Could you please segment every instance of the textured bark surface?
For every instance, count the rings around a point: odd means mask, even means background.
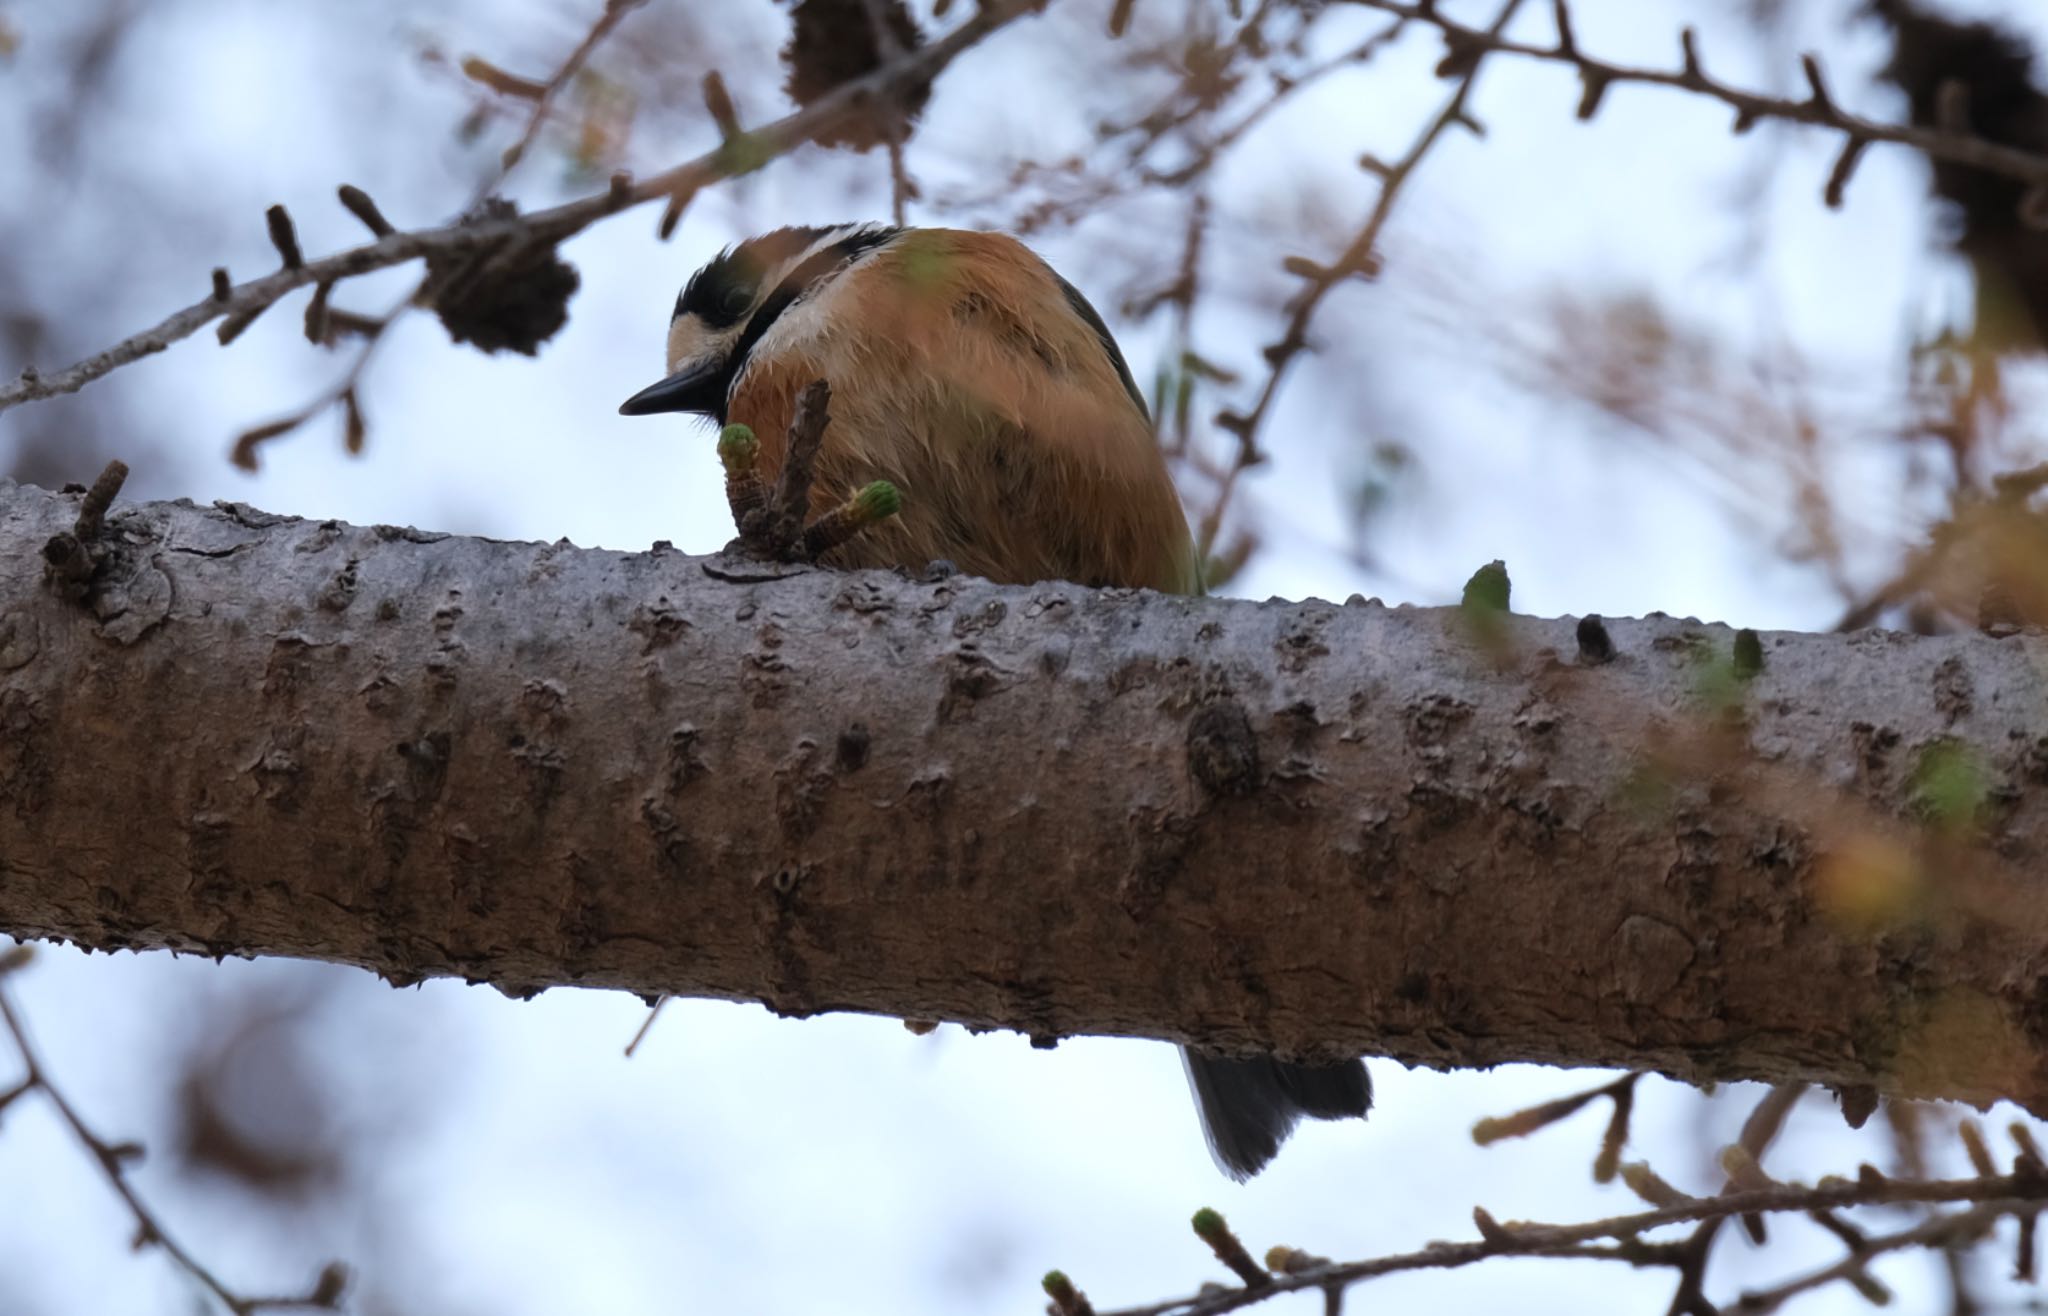
[[[561,983],[761,1000],[786,1013],[855,1008],[1059,1035],[1115,1032],[1320,1057],[1362,1053],[1445,1067],[1517,1061],[1655,1067],[1688,1079],[1794,1076],[1975,1100],[2008,1095],[2048,1113],[2047,644],[2039,636],[1764,635],[1762,672],[1745,681],[1730,630],[1667,617],[1608,623],[1612,662],[1565,621],[1510,617],[1477,627],[1459,611],[1203,600],[1053,585],[1022,588],[458,538],[171,504],[117,506],[107,523],[108,559],[82,599],[45,580],[42,548],[76,516],[77,499],[0,484],[0,929],[89,945],[316,957],[368,966],[397,981],[456,974],[520,995]]]

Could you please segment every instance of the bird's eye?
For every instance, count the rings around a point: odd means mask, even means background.
[[[748,310],[752,302],[752,290],[742,287],[735,287],[727,290],[720,299],[720,309],[726,317],[736,319]]]

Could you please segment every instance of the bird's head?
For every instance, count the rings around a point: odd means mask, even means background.
[[[686,411],[723,421],[729,393],[751,351],[777,317],[852,260],[895,235],[896,230],[869,224],[829,227],[794,227],[775,230],[722,251],[690,278],[677,299],[669,328],[665,378],[627,399],[618,410],[627,416]]]

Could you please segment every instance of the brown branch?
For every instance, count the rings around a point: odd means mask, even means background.
[[[1736,131],[1746,131],[1764,119],[1824,127],[1863,143],[1880,142],[1911,147],[1935,159],[1970,166],[2041,187],[2048,187],[2048,157],[2005,146],[1960,132],[1894,124],[1864,118],[1841,110],[1826,90],[1817,61],[1810,55],[1801,58],[1810,93],[1806,99],[1781,98],[1747,91],[1707,75],[1700,64],[1694,35],[1689,27],[1682,35],[1683,63],[1677,71],[1642,68],[1611,63],[1586,54],[1569,36],[1568,11],[1563,3],[1555,5],[1568,19],[1557,43],[1545,46],[1506,39],[1497,28],[1485,30],[1462,25],[1441,12],[1436,4],[1391,0],[1348,0],[1357,5],[1438,27],[1454,51],[1500,53],[1573,66],[1588,87],[1628,83],[1669,87],[1718,100],[1736,111]]]
[[[99,542],[106,514],[130,472],[125,462],[111,459],[91,488],[84,493],[76,519],[70,528],[51,536],[41,547],[45,578],[65,597],[84,598],[107,557],[107,548]]]
[[[1868,1300],[1879,1305],[1889,1301],[1890,1293],[1865,1273],[1869,1260],[1882,1254],[1920,1247],[1947,1249],[1958,1242],[1974,1240],[1987,1232],[2002,1215],[2027,1213],[2013,1204],[1987,1203],[1970,1210],[1937,1214],[1917,1225],[1894,1233],[1859,1240],[1841,1261],[1768,1289],[1746,1292],[1730,1310],[1758,1314],[1777,1310],[1790,1298],[1837,1281],[1853,1282]]]
[[[1043,8],[1043,0],[990,0],[951,32],[900,60],[840,86],[811,105],[749,134],[750,152],[732,152],[722,146],[623,189],[611,188],[552,208],[514,217],[469,220],[434,228],[397,232],[374,242],[235,286],[225,300],[211,296],[104,350],[58,371],[25,370],[15,382],[0,386],[0,413],[18,404],[73,393],[114,370],[164,350],[218,318],[247,321],[296,288],[344,279],[433,255],[460,255],[494,248],[556,243],[621,210],[687,193],[753,168],[815,138],[872,98],[936,75],[957,57],[1007,25]]]
[[[1166,171],[1148,167],[1141,171],[1140,182],[1176,189],[1211,171],[1220,156],[1294,97],[1337,72],[1362,65],[1392,43],[1406,30],[1408,19],[1398,18],[1348,50],[1277,80],[1267,96],[1213,136],[1192,143],[1188,160]],[[1128,163],[1135,166],[1172,131],[1187,126],[1214,108],[1209,100],[1195,95],[1180,109],[1162,105],[1126,125],[1111,125],[1105,135],[1113,137],[1135,132],[1137,139],[1128,150]],[[1231,49],[1249,55],[1260,48],[1248,38],[1256,25],[1247,21]],[[1177,99],[1186,88],[1177,87],[1174,94]]]
[[[1099,1031],[1290,1056],[1379,1053],[1429,1065],[1653,1063],[1683,1078],[1882,1084],[1888,1093],[2048,1103],[2034,1066],[2040,1020],[2024,985],[2042,947],[2043,793],[2027,754],[2039,735],[2040,640],[1968,634],[1880,645],[1780,633],[1761,638],[1770,663],[1750,686],[1701,688],[1733,632],[1670,618],[1610,623],[1614,662],[1578,667],[1571,621],[1501,616],[1513,663],[1475,648],[1461,612],[1283,605],[808,570],[420,536],[142,503],[115,515],[106,608],[72,607],[25,570],[0,571],[11,723],[0,747],[0,926],[100,945],[202,945],[217,952],[327,955],[408,975],[461,974],[518,992],[557,982],[768,1000],[787,1011],[862,1009],[1057,1035]],[[1220,675],[1262,747],[1256,808],[1187,774],[1191,714],[1216,700]],[[1925,747],[1974,756],[1998,793],[1966,842],[1952,824],[1922,831],[1912,758]],[[78,499],[17,488],[0,493],[0,558],[31,569],[48,538],[75,525]],[[1238,981],[1260,982],[1261,1010],[1226,991],[1191,996],[1175,976],[1221,928],[1255,928]],[[1853,973],[1906,866],[1920,874],[1897,918],[1929,919],[1939,934],[1926,955]],[[362,853],[406,922],[402,939],[358,912]],[[270,743],[314,706],[324,711],[315,772]],[[540,899],[568,900],[570,933],[536,944],[520,919]],[[787,955],[762,954],[753,918],[804,918]],[[734,696],[708,706],[675,693],[698,672],[728,673]],[[1399,930],[1424,917],[1447,974],[1404,951]],[[1896,1005],[1914,987],[1972,1004],[1966,1019]],[[518,735],[474,750],[461,734],[516,709]],[[1030,993],[986,991],[987,975],[1014,961],[1035,975]],[[1348,708],[1342,733],[1303,734],[1300,709]],[[1471,897],[1445,906],[1425,877],[1455,868]],[[1014,770],[1046,743],[1063,746],[1058,773]],[[1585,962],[1614,965],[1611,988],[1580,990]],[[1827,1043],[1859,1028],[1887,1045],[1848,1053]],[[1048,955],[1044,911],[1066,911],[1059,954]],[[216,909],[232,898],[261,914],[223,926]],[[1272,908],[1317,907],[1318,920],[1273,922]]]
[[[1194,1213],[1191,1224],[1194,1231],[1222,1263],[1238,1276],[1247,1290],[1260,1290],[1273,1286],[1273,1277],[1254,1260],[1220,1213],[1206,1207]]]
[[[1250,412],[1227,412],[1216,418],[1218,424],[1238,437],[1238,458],[1225,479],[1225,499],[1238,473],[1262,460],[1256,434],[1267,418],[1288,368],[1309,346],[1308,330],[1323,301],[1336,287],[1354,277],[1369,276],[1378,268],[1375,247],[1402,188],[1437,141],[1452,125],[1472,126],[1466,106],[1482,62],[1474,57],[1461,71],[1456,89],[1401,159],[1392,165],[1370,160],[1365,166],[1380,177],[1381,187],[1373,209],[1348,246],[1332,264],[1318,268],[1294,298],[1282,339],[1264,349],[1270,369]],[[1477,34],[1494,41],[1520,8],[1521,0],[1507,0],[1488,29]],[[1431,6],[1386,6],[1407,17],[1442,21]],[[1213,539],[1213,527],[1204,524],[1204,540]],[[1454,43],[1454,51],[1468,48]]]
[[[241,469],[255,471],[259,446],[294,432],[315,416],[338,405],[343,411],[345,449],[352,455],[361,453],[367,433],[359,401],[359,386],[385,332],[412,307],[429,305],[434,276],[431,270],[397,303],[379,318],[330,309],[328,301],[336,280],[320,280],[307,310],[305,336],[316,345],[333,347],[345,332],[364,340],[347,372],[318,396],[282,418],[251,427],[235,438],[229,459]],[[521,138],[501,156],[499,166],[476,186],[464,223],[485,218],[481,208],[516,166],[546,120],[557,93],[621,19],[646,0],[609,0],[590,30],[545,83],[515,79],[478,58],[465,61],[465,72],[501,92],[535,101]],[[397,232],[364,190],[346,183],[337,189],[339,203],[382,240]],[[303,265],[288,215],[277,205],[268,213],[271,235],[289,269]],[[224,321],[220,337],[225,346],[265,309],[260,306]],[[606,193],[616,210],[630,204],[630,182],[615,174]],[[487,245],[476,252],[464,268],[471,271],[481,268],[495,250]],[[224,271],[216,271],[215,299],[226,299]],[[494,253],[520,249],[516,246],[498,246]]]
[[[561,89],[583,66],[594,51],[629,12],[645,4],[647,0],[605,0],[604,8],[583,38],[532,97],[534,104],[519,139],[502,154],[499,180],[522,160],[552,111],[553,104]],[[493,184],[482,190],[487,192],[496,188]]]
[[[1622,1260],[1634,1265],[1676,1265],[1686,1244],[1645,1245],[1639,1235],[1661,1227],[1690,1222],[1716,1223],[1745,1214],[1807,1213],[1835,1208],[1906,1203],[1973,1203],[1975,1209],[1947,1214],[1904,1232],[1867,1239],[1862,1253],[1786,1286],[1785,1296],[1854,1274],[1874,1255],[1932,1242],[2008,1214],[2023,1215],[2048,1202],[2048,1179],[2017,1175],[1958,1180],[1916,1182],[1886,1179],[1873,1184],[1836,1183],[1818,1187],[1784,1186],[1692,1199],[1677,1205],[1573,1225],[1496,1223],[1476,1241],[1433,1244],[1421,1250],[1274,1276],[1261,1286],[1219,1290],[1102,1314],[1106,1316],[1219,1316],[1284,1293],[1348,1285],[1385,1275],[1429,1269],[1455,1269],[1502,1257],[1524,1256]],[[1596,1250],[1588,1246],[1617,1239],[1622,1247]],[[1775,1289],[1752,1297],[1768,1301]]]
[[[822,377],[806,386],[798,396],[786,439],[783,461],[769,506],[771,521],[768,532],[772,546],[779,556],[801,542],[808,518],[815,463],[830,420],[831,387]]]
[[[337,406],[343,410],[345,447],[352,455],[360,452],[367,433],[358,398],[358,389],[378,346],[386,339],[385,331],[411,304],[411,295],[382,316],[374,319],[329,310],[323,317],[328,329],[315,341],[328,342],[334,328],[346,314],[350,331],[364,339],[355,358],[341,378],[308,403],[281,418],[252,427],[237,436],[230,450],[230,460],[241,469],[253,471],[258,467],[257,450],[264,444],[293,432],[318,415]],[[313,325],[308,325],[309,338],[313,333]]]

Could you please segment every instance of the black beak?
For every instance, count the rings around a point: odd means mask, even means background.
[[[709,415],[717,413],[723,401],[724,384],[720,363],[700,361],[636,393],[619,406],[621,415],[644,415],[673,412],[696,412]]]

